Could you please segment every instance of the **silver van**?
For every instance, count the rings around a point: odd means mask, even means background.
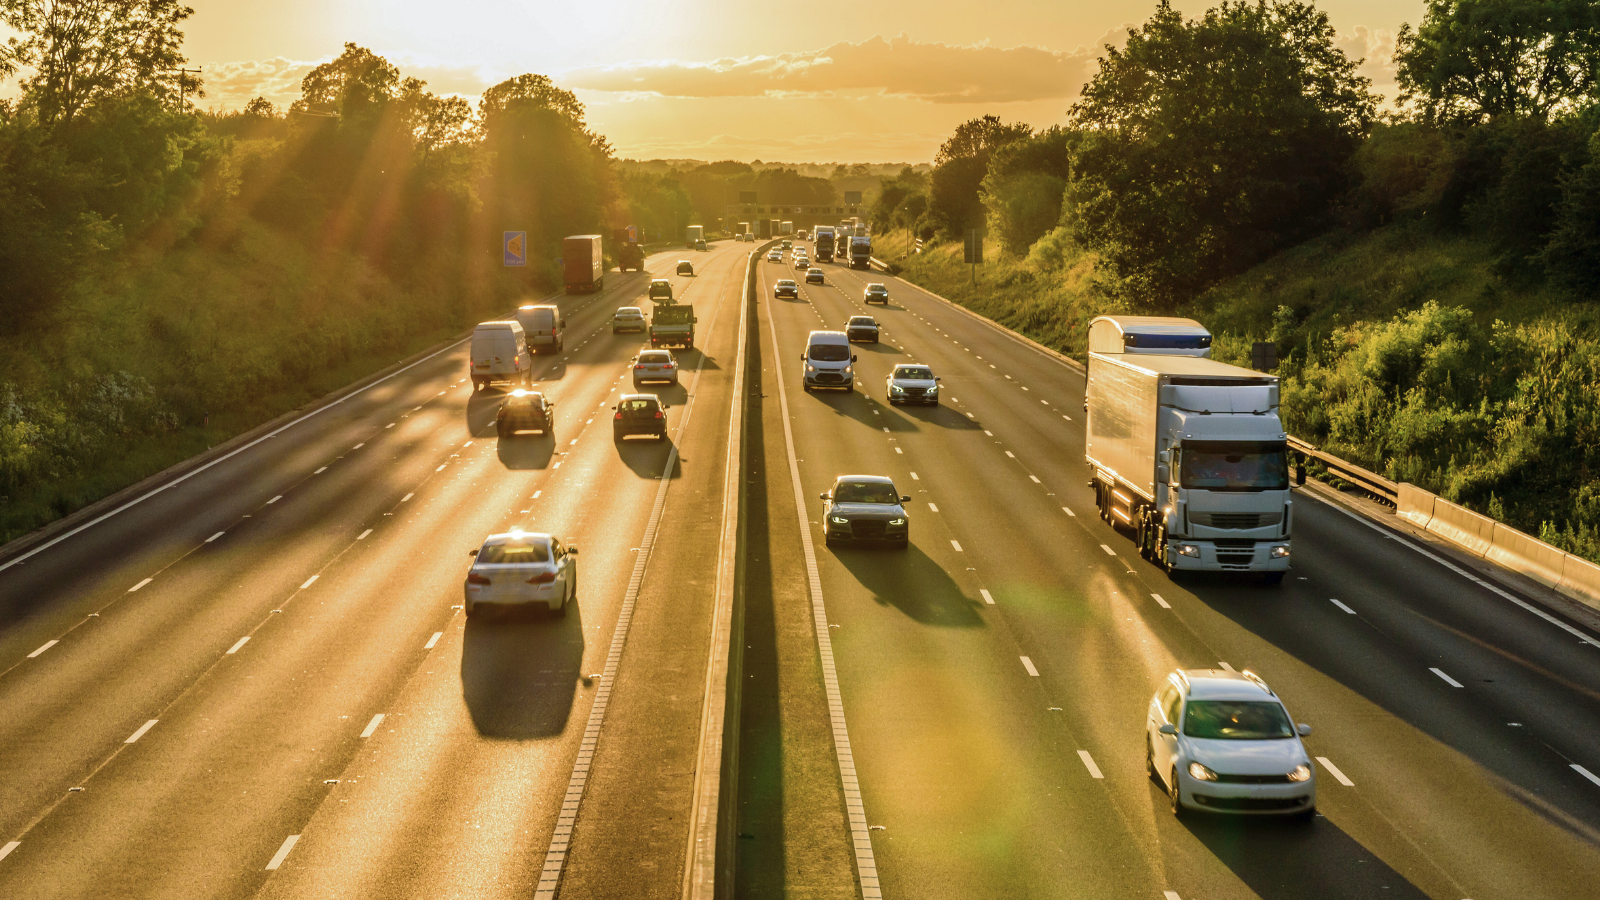
[[[530,384],[532,363],[522,326],[515,320],[481,322],[475,329],[471,339],[469,369],[475,391],[480,391],[494,383],[506,383],[516,387],[526,387]]]
[[[853,364],[856,360],[846,334],[840,331],[812,331],[808,337],[806,349],[802,356],[803,364],[802,376],[804,389],[809,392],[816,388],[841,388],[847,391],[853,390]]]
[[[545,350],[556,352],[563,350],[565,322],[558,307],[553,305],[528,305],[519,307],[516,317],[526,334],[528,351],[535,353]]]

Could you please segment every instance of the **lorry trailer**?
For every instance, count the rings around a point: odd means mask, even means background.
[[[602,255],[601,236],[596,234],[565,237],[563,241],[562,258],[565,286],[568,293],[594,292],[602,289],[605,269]]]

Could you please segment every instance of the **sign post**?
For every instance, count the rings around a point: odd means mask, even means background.
[[[983,248],[982,233],[977,229],[965,229],[964,261],[972,266],[973,285],[976,285],[975,271],[976,265],[982,262]]]
[[[505,231],[503,235],[503,265],[509,267],[525,267],[527,263],[527,233],[523,231]]]

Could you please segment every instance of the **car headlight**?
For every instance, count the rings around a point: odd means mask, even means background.
[[[848,375],[852,374],[853,369],[849,365],[843,369],[843,374]]]
[[[1194,558],[1200,558],[1200,549],[1197,545],[1182,544],[1177,546],[1176,550],[1181,555]]]
[[[1292,771],[1287,776],[1290,782],[1304,782],[1310,779],[1312,773],[1310,767],[1306,764],[1300,764]]]
[[[830,517],[830,521],[836,524],[849,524],[849,520],[847,518],[836,516]]]
[[[1290,556],[1290,547],[1281,545],[1272,547],[1270,553],[1270,558],[1275,559],[1286,558]]]
[[[805,370],[809,373],[815,372],[816,370],[814,366],[808,363]]]
[[[930,394],[937,393],[940,387],[936,384],[926,389],[926,393]]]
[[[891,520],[887,523],[890,525],[899,526],[906,524],[906,519],[902,517]]]
[[[1201,781],[1217,781],[1217,774],[1199,762],[1191,762],[1188,767],[1188,772],[1191,777]]]
[[[899,385],[893,383],[890,387],[890,391],[893,393],[903,393],[904,389]]]

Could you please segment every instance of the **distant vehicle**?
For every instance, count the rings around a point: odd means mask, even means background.
[[[887,288],[884,284],[878,283],[869,283],[866,287],[863,294],[863,303],[870,303],[876,302],[887,305],[889,301],[889,293]]]
[[[1168,317],[1120,316],[1098,316],[1090,322],[1089,352],[1118,353],[1137,353],[1203,357],[1211,357],[1212,337],[1205,327],[1192,319]]]
[[[910,502],[911,497],[899,495],[891,479],[883,476],[863,475],[839,476],[831,490],[820,495],[824,503],[825,543],[830,546],[842,542],[886,542],[904,549],[909,543],[909,517],[902,504]]]
[[[667,304],[657,304],[652,312],[649,328],[650,345],[654,348],[674,346],[690,349],[694,347],[696,317],[691,304]]]
[[[805,277],[806,284],[814,283],[821,284],[825,283],[825,277],[823,271],[818,268],[809,268]]]
[[[629,436],[648,435],[663,441],[667,436],[667,422],[664,411],[670,407],[653,394],[624,394],[613,408],[616,412],[613,419],[614,439],[620,441]]]
[[[685,243],[687,247],[693,248],[698,243],[704,241],[704,227],[700,225],[692,225],[687,226]]]
[[[535,353],[545,350],[560,352],[564,347],[564,328],[565,322],[561,315],[559,307],[552,305],[529,305],[520,307],[516,317],[524,331],[529,351]]]
[[[680,276],[694,276],[694,269],[691,261],[687,260],[679,260],[676,267],[676,274]]]
[[[1280,698],[1255,673],[1208,669],[1179,669],[1170,674],[1151,700],[1147,710],[1146,758],[1148,774],[1168,791],[1173,814],[1181,817],[1190,809],[1247,814],[1289,814],[1309,822],[1315,814],[1315,769],[1301,739],[1312,731],[1308,724],[1295,725]]]
[[[796,233],[796,238],[799,240],[804,241],[809,239],[808,231],[805,229],[799,229]]]
[[[774,299],[788,297],[798,299],[799,293],[797,283],[790,279],[783,279],[776,282],[774,289]]]
[[[669,350],[646,350],[632,360],[634,364],[632,372],[633,383],[636,388],[647,381],[667,382],[674,386],[679,385],[679,367]]]
[[[1280,418],[1278,377],[1194,356],[1090,351],[1088,359],[1086,401],[1086,455],[1102,520],[1130,531],[1143,556],[1171,571],[1258,572],[1270,583],[1280,583],[1289,567],[1293,512],[1287,464],[1287,436]]]
[[[835,246],[835,236],[834,229],[830,226],[818,226],[813,233],[813,240],[816,258],[819,263],[832,262]]]
[[[514,531],[490,535],[479,548],[468,552],[474,559],[464,584],[464,612],[469,619],[480,616],[486,607],[543,606],[558,615],[565,615],[568,605],[577,599],[578,582],[577,563],[578,547],[564,545],[550,534]]]
[[[781,262],[782,258],[782,252],[776,248],[767,253],[767,260],[774,262]]]
[[[850,341],[857,341],[878,343],[880,330],[878,324],[871,316],[853,316],[848,320],[845,330],[847,337]]]
[[[851,243],[852,237],[850,233],[841,229],[837,234],[834,254],[836,261],[849,263],[851,259]]]
[[[941,379],[933,375],[932,371],[927,365],[913,364],[901,364],[896,366],[886,380],[886,394],[891,405],[902,403],[923,403],[939,405],[939,383]]]
[[[553,439],[554,403],[546,399],[542,393],[518,389],[512,392],[498,410],[496,417],[496,429],[498,437],[505,439],[523,431],[537,431]]]
[[[784,238],[781,243],[781,249],[787,251],[791,249],[793,245],[792,239],[788,238]]]
[[[643,271],[644,255],[643,250],[637,242],[631,241],[622,241],[617,244],[616,251],[618,259],[619,272],[631,271]]]
[[[646,328],[646,321],[640,307],[620,307],[614,314],[611,328],[613,335],[624,331],[634,331],[643,332]]]
[[[860,236],[852,236],[849,240],[849,258],[850,268],[855,269],[870,270],[871,264],[872,245],[870,237]]]
[[[792,234],[794,231],[794,226],[792,221],[783,221],[781,224],[781,232],[785,234]]]
[[[597,234],[566,237],[563,241],[562,254],[565,287],[568,293],[579,293],[594,292],[602,289],[605,270],[602,253],[601,236]]]
[[[525,387],[530,383],[532,361],[522,327],[516,320],[481,322],[475,329],[470,342],[469,372],[475,391],[481,391],[495,383],[503,383]]]
[[[667,279],[660,278],[651,280],[648,291],[648,300],[672,302],[674,298],[671,284]]]
[[[806,255],[802,254],[794,254],[793,259],[793,267],[797,269],[804,269],[809,267],[810,263]]]
[[[808,392],[819,387],[842,388],[847,391],[853,390],[853,364],[856,360],[846,334],[838,331],[814,331],[809,334],[806,349],[802,355],[803,366],[802,381],[804,390]]]
[[[703,240],[695,241],[694,249],[698,251],[707,251],[707,243]]]

